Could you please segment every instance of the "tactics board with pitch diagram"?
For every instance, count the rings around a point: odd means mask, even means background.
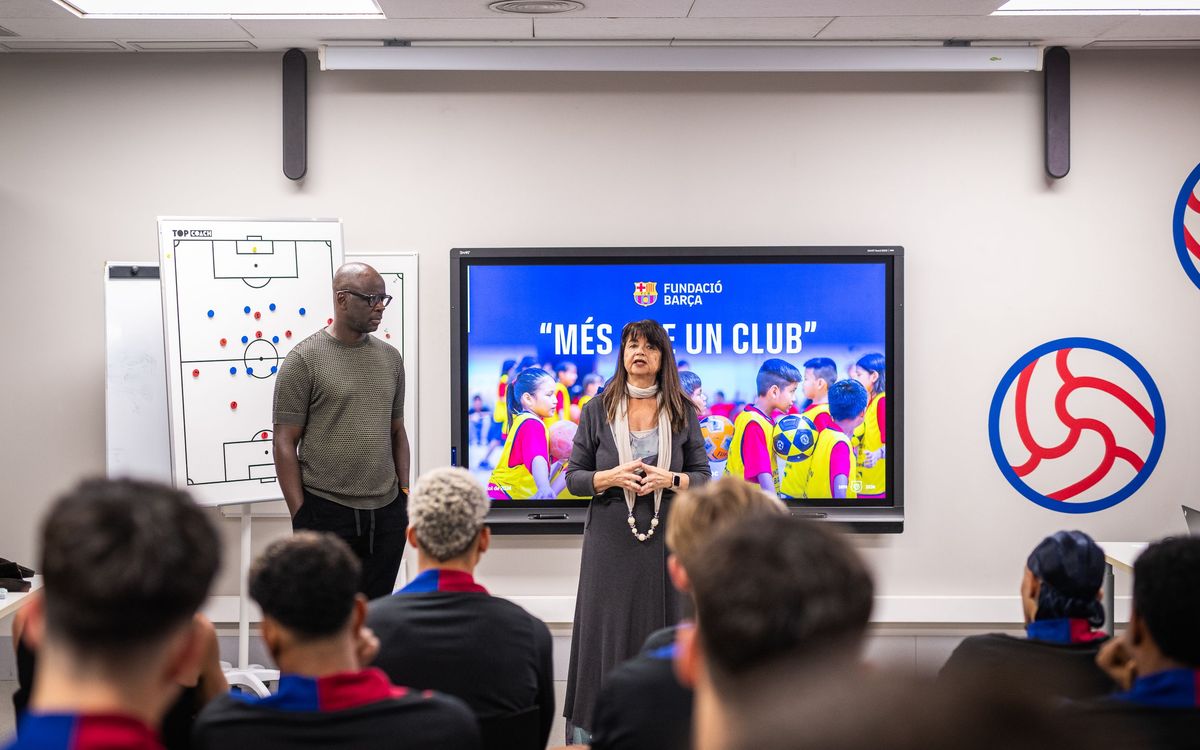
[[[171,218],[158,220],[173,478],[177,486],[188,489],[199,504],[218,505],[276,499],[282,496],[275,475],[273,452],[272,401],[277,370],[292,347],[333,320],[332,276],[343,261],[342,226],[335,220],[281,221]]]

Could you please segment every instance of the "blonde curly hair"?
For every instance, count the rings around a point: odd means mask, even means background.
[[[484,525],[484,519],[490,507],[490,502],[482,486],[466,469],[459,467],[446,467],[430,471],[419,477],[413,487],[408,503],[409,522],[422,549],[437,561],[442,562],[462,555],[476,539]]]

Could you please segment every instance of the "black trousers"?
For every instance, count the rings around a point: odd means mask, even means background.
[[[402,491],[389,505],[373,510],[355,510],[313,494],[305,487],[303,503],[292,520],[293,531],[306,530],[332,533],[347,543],[362,563],[362,574],[358,589],[370,599],[389,595],[393,592],[405,546],[407,524],[407,497]]]

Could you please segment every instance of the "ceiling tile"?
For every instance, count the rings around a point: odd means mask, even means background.
[[[1118,23],[1099,35],[1103,39],[1200,39],[1200,16],[1125,16],[1119,18]]]
[[[489,0],[376,0],[388,18],[499,18],[529,17],[546,18],[637,18],[646,17],[679,18],[687,16],[694,0],[580,0],[586,6],[581,10],[564,13],[533,16],[501,13],[488,9]]]
[[[623,39],[770,40],[811,40],[831,19],[827,18],[751,19],[580,19],[542,17],[535,21],[535,37],[540,40]]]
[[[1102,16],[1045,17],[1041,16],[1002,16],[998,17],[942,16],[912,17],[889,16],[885,17],[838,17],[816,37],[821,40],[909,39],[914,40],[981,39],[1027,40],[1036,41],[1052,37],[1095,37],[1114,25],[1118,17]]]
[[[72,18],[67,20],[33,19],[5,19],[3,24],[24,38],[43,39],[87,39],[100,40],[123,39],[229,39],[244,38],[248,35],[232,20],[87,20]]]
[[[498,17],[486,19],[406,19],[329,21],[325,20],[241,20],[240,24],[253,38],[309,38],[319,40],[505,40],[516,39],[527,40],[532,37],[532,21],[527,18],[511,18]]]
[[[961,16],[988,15],[1006,0],[696,0],[689,17],[762,17],[777,18],[839,16],[956,15]]]

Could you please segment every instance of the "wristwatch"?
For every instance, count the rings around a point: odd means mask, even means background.
[[[673,473],[672,478],[672,486],[675,488],[679,488],[681,485],[681,475],[677,473]]]

